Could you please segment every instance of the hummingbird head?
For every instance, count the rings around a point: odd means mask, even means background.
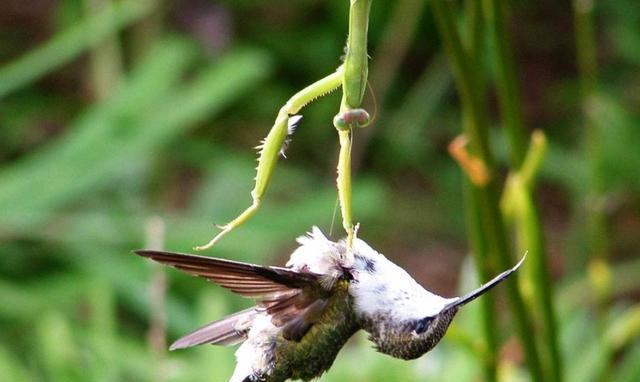
[[[369,309],[367,313],[361,315],[363,327],[370,335],[370,340],[375,343],[379,351],[397,358],[406,359],[415,359],[430,351],[441,340],[453,319],[461,307],[484,294],[507,278],[518,269],[524,260],[524,256],[514,267],[502,273],[479,288],[461,297],[447,299],[429,292],[418,286],[413,286],[408,281],[397,281],[404,288],[412,288],[411,292],[394,287],[390,287],[386,297],[382,298],[376,309]],[[355,298],[356,310],[363,311],[362,306],[358,310],[358,300]],[[399,280],[401,273],[395,273],[395,279]]]
[[[365,326],[366,330],[370,333],[369,339],[374,342],[378,351],[395,357],[407,360],[418,358],[435,347],[443,337],[454,317],[458,311],[460,305],[451,305],[436,314],[417,319],[413,319],[400,322],[389,321],[381,317],[368,322]]]

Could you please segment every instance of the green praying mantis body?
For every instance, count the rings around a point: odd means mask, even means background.
[[[367,38],[368,22],[371,0],[350,0],[349,32],[344,63],[334,72],[301,90],[288,100],[284,106],[280,109],[273,126],[266,137],[258,147],[259,151],[258,165],[256,170],[255,185],[251,192],[252,204],[232,221],[220,227],[221,231],[205,245],[195,247],[196,251],[210,248],[225,235],[248,220],[257,212],[270,182],[277,162],[291,129],[300,118],[298,114],[302,108],[314,100],[342,87],[343,94],[340,111],[334,118],[334,125],[338,131],[340,146],[337,173],[337,186],[344,228],[347,234],[347,244],[350,249],[354,234],[354,227],[352,215],[351,190],[351,160],[352,132],[354,128],[369,125],[370,117],[366,110],[359,108],[365,93],[368,73]]]

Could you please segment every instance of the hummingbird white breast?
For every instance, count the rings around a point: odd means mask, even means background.
[[[393,321],[414,320],[438,314],[448,303],[457,300],[444,298],[426,290],[419,284],[403,269],[372,248],[364,240],[356,239],[353,245],[353,256],[347,255],[345,241],[335,242],[328,239],[315,225],[310,233],[297,239],[300,246],[292,254],[286,265],[297,271],[305,271],[324,275],[330,280],[340,277],[346,268],[354,278],[349,289],[349,293],[353,296],[356,312],[363,317],[374,317],[386,316]]]
[[[363,317],[378,317],[387,318],[394,322],[419,319],[437,314],[449,303],[458,298],[447,299],[427,291],[410,276],[406,271],[389,260],[383,255],[373,249],[364,241],[357,239],[354,243],[354,253],[355,263],[353,269],[354,282],[350,285],[350,293],[353,297],[356,313]]]
[[[235,353],[237,364],[232,377],[229,382],[243,382],[247,376],[265,374],[270,374],[274,364],[274,350],[279,329],[273,324],[271,316],[265,312],[261,312],[254,318],[246,339]]]

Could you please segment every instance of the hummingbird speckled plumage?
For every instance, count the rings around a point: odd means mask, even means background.
[[[299,246],[291,255],[285,267],[262,266],[207,257],[150,250],[134,251],[140,255],[207,279],[236,293],[256,300],[255,306],[211,323],[179,339],[171,346],[172,350],[204,344],[227,345],[241,344],[236,352],[237,366],[229,382],[280,382],[289,379],[309,380],[317,377],[329,369],[340,350],[351,336],[361,329],[366,331],[378,351],[401,359],[415,359],[432,349],[440,340],[460,307],[488,291],[518,269],[524,258],[512,268],[502,273],[481,287],[462,297],[444,298],[424,289],[404,270],[373,249],[361,239],[354,239],[352,250],[348,251],[345,241],[334,242],[326,238],[316,226],[311,233],[298,239]]]

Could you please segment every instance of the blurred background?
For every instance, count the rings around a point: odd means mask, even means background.
[[[190,330],[251,303],[202,280],[159,267],[131,254],[130,250],[149,246],[184,252],[211,239],[214,223],[225,223],[249,205],[256,158],[254,147],[267,134],[280,107],[299,89],[337,69],[347,34],[348,2],[344,0],[56,0],[3,0],[0,6],[0,381],[223,381],[232,374],[235,349],[204,346],[168,354],[167,345]],[[640,381],[640,92],[640,3],[634,0],[505,1],[504,32],[510,37],[522,123],[527,137],[536,128],[546,133],[547,147],[533,196],[545,241],[541,264],[554,284],[522,286],[536,333],[544,329],[536,318],[536,305],[528,301],[527,286],[551,291],[564,381]],[[377,100],[376,120],[370,128],[354,133],[354,215],[361,224],[360,237],[404,267],[426,288],[449,297],[479,285],[470,255],[470,213],[465,211],[464,176],[446,148],[461,131],[462,111],[451,72],[429,2],[419,0],[373,1],[370,25],[370,88],[365,101],[370,112]],[[280,160],[262,209],[251,221],[231,233],[205,255],[266,264],[284,264],[298,237],[315,224],[338,240],[342,233],[334,183],[339,140],[331,122],[339,107],[340,91],[309,104],[284,160]],[[488,352],[481,337],[480,303],[463,310],[438,349],[413,362],[400,361],[374,352],[363,334],[353,337],[322,381],[480,381]],[[480,35],[480,50],[488,52],[474,70],[485,78],[490,144],[496,156],[496,175],[501,186],[511,171],[496,87],[495,39]],[[526,381],[531,379],[503,289],[497,289],[497,376],[503,381]],[[469,2],[449,2],[461,23],[469,16]],[[521,249],[513,249],[514,262]]]

